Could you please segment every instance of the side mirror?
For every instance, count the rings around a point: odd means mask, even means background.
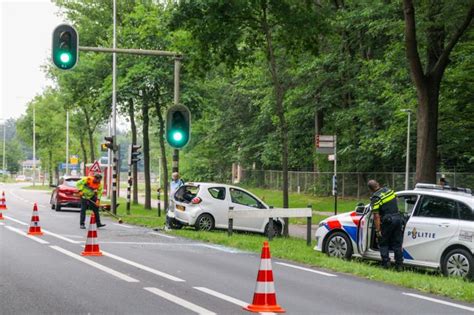
[[[274,209],[274,206],[270,205],[269,208],[270,209]]]

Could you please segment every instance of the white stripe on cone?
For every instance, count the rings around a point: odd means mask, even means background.
[[[259,293],[268,294],[276,293],[275,290],[274,283],[273,281],[271,282],[257,282],[256,285],[255,289],[255,293]]]
[[[260,269],[258,270],[272,270],[272,268],[271,259],[269,258],[267,259],[261,259]]]

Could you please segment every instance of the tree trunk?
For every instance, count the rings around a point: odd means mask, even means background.
[[[142,103],[142,122],[143,144],[143,154],[144,166],[145,188],[145,200],[144,209],[151,209],[151,191],[150,174],[150,170],[149,137],[149,112],[148,95],[144,92]]]
[[[94,129],[92,129],[90,118],[87,112],[84,112],[85,122],[86,122],[86,126],[88,137],[89,147],[91,159],[91,162],[95,161],[95,156],[94,137]]]
[[[161,164],[163,172],[163,177],[162,181],[164,206],[165,212],[167,208],[168,210],[169,202],[168,189],[169,185],[168,178],[168,171],[166,151],[165,142],[165,124],[161,110],[160,106],[156,102],[156,111],[159,123],[159,139],[161,155]]]
[[[405,38],[406,54],[410,69],[411,78],[415,85],[418,99],[417,124],[416,182],[432,183],[436,183],[437,155],[437,138],[439,95],[441,81],[448,62],[450,53],[462,35],[469,26],[473,18],[474,12],[474,4],[469,9],[465,19],[462,24],[453,35],[445,47],[444,44],[445,36],[444,29],[444,25],[435,25],[435,17],[442,11],[439,2],[433,1],[429,3],[427,16],[431,26],[427,30],[427,61],[426,73],[424,72],[419,55],[416,33],[415,11],[412,0],[404,0]]]
[[[83,172],[84,175],[88,175],[86,173],[86,165],[88,160],[87,157],[87,152],[86,147],[84,141],[84,137],[82,132],[79,133],[79,134],[81,150],[83,155],[83,163],[84,167]]]
[[[267,61],[268,61],[273,84],[275,97],[275,111],[280,123],[279,130],[282,143],[282,162],[283,184],[282,191],[283,189],[283,207],[288,209],[289,205],[288,178],[288,126],[285,117],[285,111],[283,102],[284,100],[285,90],[280,80],[275,58],[272,35],[267,18],[267,5],[266,1],[262,1],[262,27],[266,40],[266,51]],[[285,224],[283,232],[283,236],[287,237],[290,233],[288,228],[289,222],[288,218],[284,218]]]
[[[439,86],[439,82],[434,82],[430,81],[426,83],[426,88],[418,93],[417,126],[417,142],[416,165],[416,182],[432,183],[436,183],[437,153],[438,108]]]
[[[137,129],[135,121],[134,103],[132,98],[130,98],[129,101],[129,115],[131,127],[132,142],[132,146],[137,144]],[[138,186],[137,188],[138,182],[138,163],[133,163],[132,165],[132,169],[133,175],[132,173],[133,181],[132,186],[133,192],[132,196],[133,202],[133,204],[138,204]]]

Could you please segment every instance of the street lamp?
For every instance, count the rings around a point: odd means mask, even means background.
[[[411,116],[412,110],[410,109],[402,109],[401,111],[406,113],[408,114],[407,131],[406,151],[406,161],[405,180],[405,190],[408,190],[409,182],[409,165],[410,145],[410,128]]]

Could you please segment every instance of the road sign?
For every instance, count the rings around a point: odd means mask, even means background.
[[[316,151],[317,153],[328,154],[334,154],[335,140],[335,136],[331,135],[316,135],[315,140]]]
[[[95,161],[91,167],[89,168],[89,172],[97,173],[101,173],[101,169],[99,164],[98,161]]]
[[[75,165],[79,164],[79,159],[77,155],[72,155],[70,158],[70,164]]]
[[[78,164],[72,164],[74,165],[69,164],[68,167],[71,170],[78,170],[80,169],[80,165]],[[62,163],[59,165],[62,170],[66,169],[66,163]]]

